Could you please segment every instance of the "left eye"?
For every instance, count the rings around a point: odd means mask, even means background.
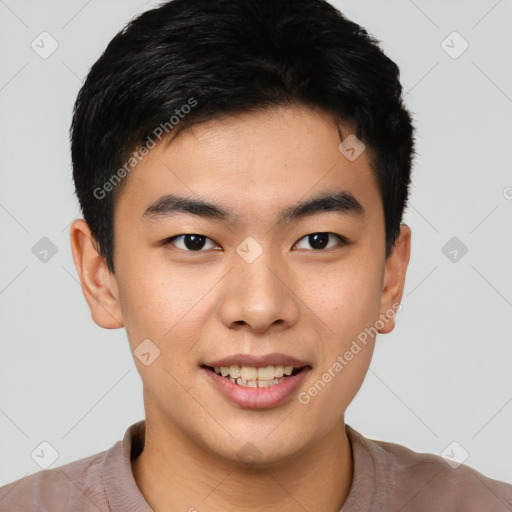
[[[214,247],[206,247],[206,249],[211,249],[216,246],[213,240],[204,235],[192,234],[188,234],[184,235],[178,235],[167,239],[166,243],[174,245],[180,249],[193,252],[201,252],[205,247],[208,240]],[[293,247],[297,247],[304,239],[315,250],[329,249],[334,246],[329,244],[329,237],[336,237],[341,243],[341,245],[345,245],[347,242],[345,238],[335,233],[312,233],[301,238]],[[179,244],[183,245],[180,248]],[[178,243],[177,241],[181,239]]]
[[[346,243],[345,239],[339,235],[333,233],[322,232],[312,233],[300,239],[294,246],[295,247],[299,245],[303,241],[309,244],[315,250],[329,249],[337,244],[333,244],[329,245],[329,237],[336,237],[341,243],[342,246]],[[302,246],[298,248],[303,248]]]

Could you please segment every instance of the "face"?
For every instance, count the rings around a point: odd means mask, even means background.
[[[304,107],[288,106],[201,124],[180,134],[171,144],[157,146],[131,171],[116,205],[114,218],[115,276],[109,275],[90,251],[84,256],[86,242],[71,234],[76,267],[89,267],[89,275],[102,275],[90,287],[96,287],[88,299],[95,322],[105,327],[125,326],[131,349],[143,357],[133,357],[143,382],[147,421],[154,429],[171,430],[227,460],[238,460],[250,441],[262,463],[275,463],[314,446],[338,424],[363,381],[371,359],[376,324],[381,333],[393,329],[392,308],[400,301],[408,258],[408,228],[404,225],[397,250],[386,261],[383,206],[368,150],[352,161],[341,150],[338,129],[330,117]],[[272,367],[259,373],[262,380],[280,379],[268,387],[247,387],[233,382],[205,366],[233,366],[229,375],[236,378],[237,361],[246,380],[256,379],[256,367]],[[190,204],[177,202],[176,197],[210,204],[190,210]],[[279,377],[281,365],[295,367],[296,375]]]

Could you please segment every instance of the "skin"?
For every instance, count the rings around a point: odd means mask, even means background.
[[[133,357],[143,382],[146,417],[146,441],[143,453],[132,464],[134,478],[154,511],[273,511],[320,510],[338,512],[346,499],[352,480],[353,462],[343,415],[362,383],[373,355],[374,338],[306,405],[294,396],[278,407],[259,410],[239,407],[220,394],[199,368],[200,364],[232,354],[282,352],[307,362],[313,367],[299,391],[306,391],[348,349],[356,336],[385,315],[380,334],[394,330],[394,319],[387,314],[401,300],[410,252],[411,230],[404,223],[392,254],[386,261],[383,207],[368,149],[351,162],[337,149],[340,141],[336,123],[325,114],[295,104],[200,124],[181,133],[171,144],[159,144],[138,165],[128,177],[114,211],[115,275],[109,273],[84,220],[75,220],[70,231],[74,260],[94,322],[105,328],[125,327],[132,352],[147,337],[162,351],[149,367]],[[285,226],[276,223],[278,212],[298,201],[335,188],[349,191],[366,209],[363,217],[325,211]],[[183,213],[150,221],[141,218],[145,209],[165,192],[192,196],[217,203],[234,213],[234,224]],[[182,238],[164,246],[163,240],[186,233],[201,234],[211,239],[201,252],[187,251]],[[249,235],[261,245],[263,253],[250,265],[236,253],[237,246]],[[306,235],[320,232],[340,234],[350,241],[345,246],[333,235],[327,249],[313,249]],[[259,458],[251,464],[241,462],[238,453],[248,442],[256,447]]]

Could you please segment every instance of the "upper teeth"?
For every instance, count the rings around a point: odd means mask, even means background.
[[[274,365],[261,368],[250,367],[246,366],[233,365],[228,367],[224,366],[214,368],[215,372],[225,377],[230,376],[235,379],[240,378],[245,381],[256,380],[271,380],[275,378],[280,378],[284,375],[290,375],[293,371],[293,366]]]

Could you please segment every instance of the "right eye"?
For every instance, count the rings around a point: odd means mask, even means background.
[[[189,252],[204,252],[202,250],[207,242],[208,241],[212,243],[214,248],[216,247],[215,242],[211,239],[203,235],[197,234],[185,234],[181,235],[177,235],[166,240],[164,244],[171,244],[181,250]]]

